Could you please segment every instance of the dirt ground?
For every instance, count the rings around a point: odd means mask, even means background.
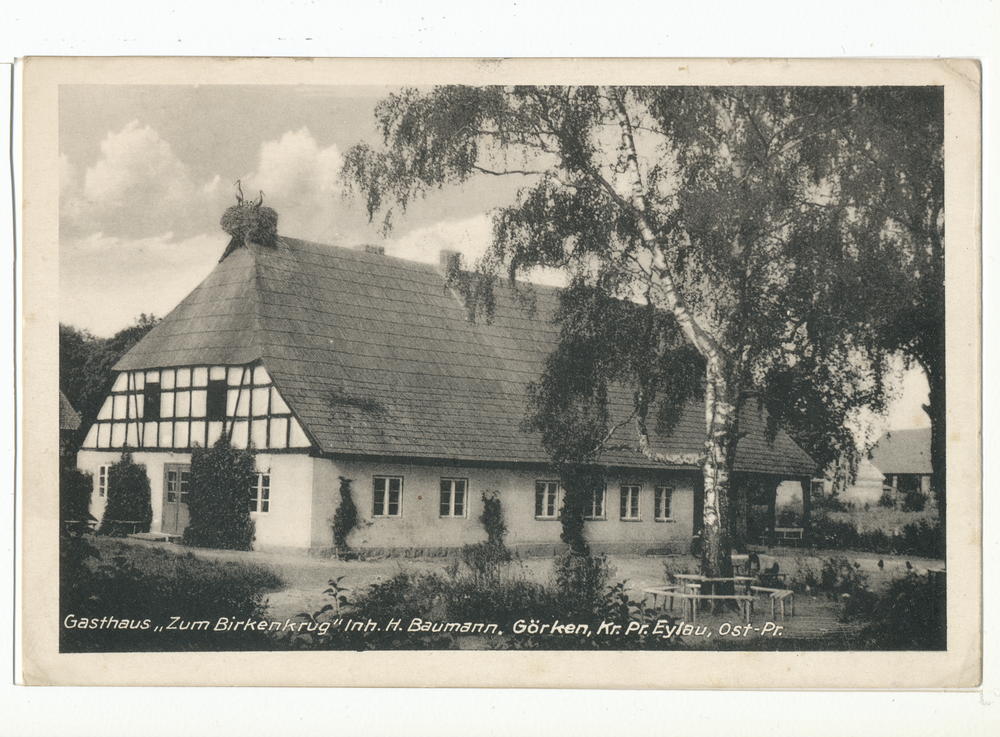
[[[272,567],[286,582],[285,589],[267,594],[268,613],[275,619],[293,617],[304,612],[315,612],[331,600],[324,592],[330,580],[343,577],[339,585],[344,589],[349,600],[370,585],[390,578],[401,571],[445,573],[446,566],[455,564],[455,558],[410,559],[396,558],[362,561],[344,561],[287,553],[220,551],[195,548],[194,553],[200,557],[222,560],[249,560]],[[893,579],[905,575],[907,559],[917,571],[943,566],[943,562],[930,559],[848,552],[789,549],[773,549],[761,554],[762,567],[769,567],[776,562],[789,581],[804,579],[806,571],[811,570],[818,576],[824,562],[833,556],[843,556],[867,576],[872,589],[879,591]],[[624,581],[630,598],[642,600],[644,589],[661,585],[666,581],[666,565],[674,572],[697,571],[698,561],[690,556],[609,556],[613,582]],[[556,558],[524,558],[516,563],[527,579],[548,583],[553,575]],[[819,610],[826,606],[824,598],[799,593],[796,600],[797,614],[815,610],[818,617],[830,618]],[[146,543],[185,553],[193,549],[164,543]],[[881,570],[877,564],[881,558],[884,566]]]

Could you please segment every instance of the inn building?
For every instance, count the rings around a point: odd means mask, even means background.
[[[114,385],[78,453],[78,465],[95,476],[92,513],[100,520],[109,494],[107,470],[127,447],[146,468],[152,487],[152,532],[180,536],[189,522],[190,448],[211,445],[225,433],[235,446],[254,448],[258,473],[247,500],[256,525],[256,549],[332,550],[332,519],[340,500],[340,477],[351,479],[360,521],[348,540],[355,549],[408,555],[440,554],[486,538],[480,520],[483,492],[498,493],[509,529],[508,544],[528,555],[561,550],[559,517],[562,487],[537,434],[523,430],[528,385],[539,378],[558,337],[555,287],[498,285],[493,320],[473,320],[438,266],[390,257],[373,247],[349,249],[278,237],[271,246],[233,244],[208,277],[119,361]],[[700,527],[701,471],[694,465],[665,466],[645,458],[626,427],[612,448],[599,455],[607,485],[588,505],[585,535],[594,550],[610,552],[686,551]],[[750,401],[742,414],[734,473],[765,493],[757,502],[773,507],[774,491],[782,481],[801,481],[806,499],[815,464],[782,430],[769,439],[764,414]],[[650,436],[654,451],[698,455],[704,447],[704,405],[692,401],[669,434]],[[628,413],[629,392],[612,391],[612,406]]]

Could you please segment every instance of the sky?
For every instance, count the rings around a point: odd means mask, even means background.
[[[383,245],[389,255],[436,264],[442,248],[461,251],[468,264],[483,254],[491,234],[489,210],[512,202],[522,182],[488,178],[433,192],[396,218],[388,235],[369,222],[362,202],[346,197],[339,175],[345,151],[358,142],[379,143],[373,110],[391,88],[318,86],[62,85],[59,91],[60,201],[60,322],[106,337],[132,324],[141,313],[163,317],[210,273],[230,240],[218,224],[223,211],[235,202],[235,181],[249,198],[264,192],[264,202],[279,213],[278,231],[283,235],[340,246]],[[930,426],[920,405],[927,401],[926,381],[918,371],[900,378],[899,395],[887,418],[866,418],[876,439],[882,430]]]
[[[346,149],[359,142],[378,142],[373,108],[390,90],[384,88],[292,86],[149,86],[63,85],[59,90],[60,152],[60,321],[105,337],[131,324],[142,313],[164,316],[210,272],[229,242],[218,221],[226,208],[235,203],[235,181],[249,197],[263,190],[265,203],[278,211],[280,234],[336,245],[383,244],[388,254],[435,263],[442,248],[462,251],[470,264],[483,252],[490,235],[489,209],[513,200],[517,183],[478,180],[458,189],[435,192],[409,208],[387,236],[369,222],[362,202],[346,198],[338,176]]]

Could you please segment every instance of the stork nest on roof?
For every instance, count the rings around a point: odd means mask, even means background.
[[[276,246],[278,214],[274,209],[266,206],[248,206],[244,204],[238,204],[230,207],[225,211],[221,219],[220,224],[224,231],[231,235],[239,244],[247,245],[252,242],[267,247],[272,247]]]

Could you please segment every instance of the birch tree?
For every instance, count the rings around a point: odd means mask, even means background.
[[[524,181],[515,203],[496,209],[492,244],[477,268],[484,284],[502,274],[512,278],[537,266],[563,270],[571,283],[561,301],[562,342],[532,398],[532,422],[555,448],[560,433],[576,444],[561,451],[574,462],[598,458],[601,447],[630,437],[638,453],[667,466],[701,466],[704,485],[702,570],[709,576],[731,573],[728,512],[741,406],[750,399],[769,406],[774,416],[813,429],[817,447],[825,449],[848,438],[843,422],[860,406],[884,409],[887,343],[874,340],[878,327],[870,311],[858,304],[844,310],[844,295],[864,295],[872,283],[865,271],[865,235],[891,233],[893,218],[878,203],[877,175],[886,165],[870,150],[874,135],[857,136],[856,126],[881,127],[878,93],[844,88],[444,87],[425,92],[409,90],[388,97],[375,111],[384,146],[357,145],[346,154],[344,174],[387,230],[409,203],[435,188],[460,185],[473,177],[517,177]],[[704,398],[705,452],[692,456],[658,452],[650,441],[650,422],[664,423],[680,402],[694,393]],[[628,418],[612,418],[606,410],[608,385],[623,384],[632,390],[634,409]],[[558,422],[559,401],[568,409],[567,386],[578,393],[575,420]],[[618,360],[599,360],[597,335],[611,342]],[[614,304],[637,306],[607,330]],[[701,380],[678,371],[686,351]],[[567,433],[565,425],[578,420],[590,431]],[[874,239],[888,248],[899,243],[880,235]],[[571,370],[579,370],[579,383],[565,380]],[[574,340],[592,352],[572,351]]]

